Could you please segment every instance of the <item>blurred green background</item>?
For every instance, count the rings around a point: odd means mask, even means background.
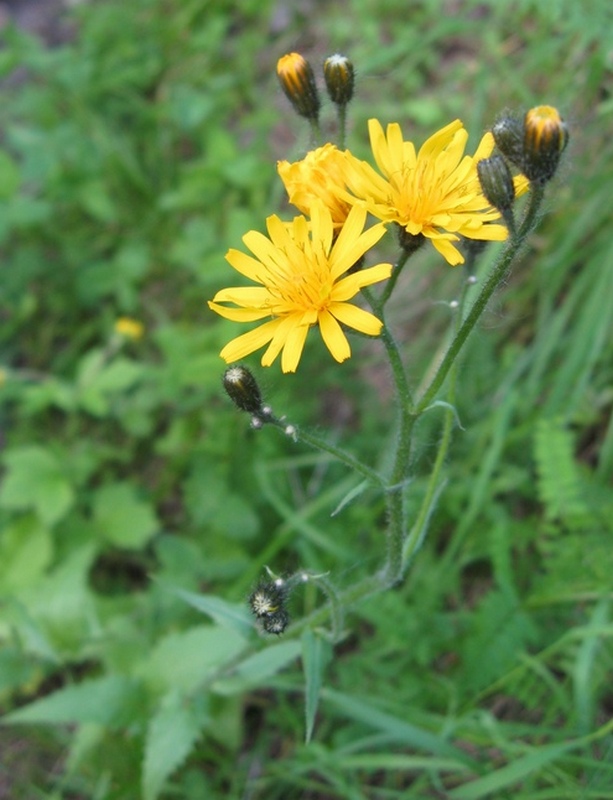
[[[613,237],[610,200],[613,177],[613,8],[608,0],[427,1],[99,0],[72,4],[50,20],[53,40],[11,21],[18,4],[4,5],[0,50],[0,405],[2,477],[0,495],[0,797],[30,800],[255,798],[380,800],[391,798],[613,798],[611,599],[613,595]],[[458,429],[430,536],[403,586],[349,610],[345,640],[332,651],[323,637],[266,639],[255,635],[245,615],[245,600],[267,565],[279,572],[326,571],[341,588],[378,568],[382,557],[382,499],[365,494],[333,518],[329,516],[353,484],[346,471],[270,430],[254,432],[222,393],[220,347],[240,329],[208,312],[205,301],[236,278],[222,256],[271,213],[288,213],[275,161],[302,158],[310,139],[276,84],[276,59],[296,49],[318,69],[326,56],[339,51],[353,59],[358,79],[348,146],[367,157],[366,120],[397,121],[416,143],[459,116],[471,133],[471,149],[500,112],[555,104],[568,123],[572,137],[539,227],[467,348],[460,373]],[[356,339],[354,358],[337,366],[314,335],[296,375],[261,369],[256,355],[248,359],[277,413],[328,434],[373,464],[394,420],[389,381],[376,346]],[[398,285],[389,318],[417,383],[441,347],[461,276],[424,249]],[[408,497],[417,508],[442,421],[434,410],[420,423],[418,473]],[[298,620],[325,600],[312,586],[292,598],[291,616]],[[319,679],[322,685],[313,739],[305,745],[305,706],[312,722]],[[115,330],[124,316],[143,325],[142,337]],[[334,136],[333,112],[325,108],[324,130]]]

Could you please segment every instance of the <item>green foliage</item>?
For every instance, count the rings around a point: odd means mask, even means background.
[[[612,86],[602,33],[611,21],[610,3],[469,3],[461,4],[358,0],[314,6],[221,0],[107,0],[77,4],[68,14],[70,39],[53,48],[13,25],[3,26],[0,65],[3,118],[0,148],[0,421],[2,429],[0,500],[0,680],[2,775],[13,796],[113,800],[216,797],[467,798],[612,797],[610,724],[613,424],[613,251],[610,224]],[[300,157],[308,141],[274,82],[276,57],[303,46],[316,64],[331,51],[346,51],[357,65],[357,97],[351,109],[355,152],[366,149],[363,121],[372,116],[406,123],[417,142],[457,114],[476,135],[503,109],[555,102],[571,125],[570,157],[552,190],[540,226],[464,355],[458,377],[457,422],[444,485],[428,508],[430,531],[403,585],[319,620],[316,611],[330,602],[324,579],[299,586],[287,602],[294,625],[280,640],[257,631],[245,601],[266,565],[285,574],[301,568],[348,587],[378,569],[383,515],[381,494],[326,456],[315,455],[273,430],[254,432],[221,395],[219,347],[228,340],[229,324],[208,314],[205,302],[228,279],[224,252],[281,205],[274,160]],[[302,376],[257,375],[278,414],[326,429],[371,464],[389,441],[393,407],[376,352],[356,344],[358,356],[340,367],[307,353]],[[436,365],[459,278],[430,255],[420,255],[389,311],[412,374]],[[418,514],[447,406],[439,402],[420,420],[406,507]],[[144,324],[142,338],[130,338],[114,326],[125,315]]]

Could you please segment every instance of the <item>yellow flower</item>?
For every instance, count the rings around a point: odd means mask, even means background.
[[[290,202],[304,214],[309,215],[313,204],[320,199],[330,211],[335,228],[342,226],[352,206],[338,195],[346,189],[343,172],[345,153],[338,150],[334,145],[327,143],[321,147],[309,151],[303,160],[295,162],[279,161],[277,165],[278,172],[286,188]]]
[[[370,141],[375,161],[382,175],[368,164],[347,153],[345,179],[354,196],[353,201],[363,204],[366,209],[383,222],[397,222],[410,236],[424,235],[451,265],[463,263],[464,259],[453,243],[459,241],[461,236],[473,239],[503,241],[507,236],[506,226],[489,223],[500,218],[500,213],[489,204],[480,187],[476,167],[478,160],[489,157],[494,147],[494,138],[489,132],[484,135],[473,157],[463,156],[468,134],[459,120],[450,123],[428,139],[417,153],[412,142],[403,140],[401,129],[397,123],[388,124],[386,136],[379,121],[372,118],[369,122]]]
[[[346,276],[347,272],[386,232],[381,224],[363,231],[367,213],[360,207],[353,208],[338,235],[334,237],[333,221],[329,209],[319,202],[312,207],[310,224],[304,216],[297,217],[290,223],[284,223],[275,214],[267,219],[268,237],[256,231],[249,231],[242,240],[256,258],[234,249],[227,251],[226,260],[239,272],[259,285],[222,289],[208,305],[211,309],[225,318],[239,322],[267,319],[262,325],[230,341],[219,354],[228,362],[236,361],[268,344],[261,361],[263,366],[270,366],[282,350],[282,372],[294,372],[298,365],[309,328],[318,324],[323,339],[334,359],[341,363],[351,355],[349,344],[339,322],[368,335],[379,335],[382,324],[374,315],[348,302],[364,287],[388,278],[392,269],[391,264],[380,264]],[[230,308],[220,303],[231,303]]]
[[[119,317],[114,324],[115,332],[129,339],[136,340],[142,338],[144,331],[144,325],[137,320],[127,317]]]

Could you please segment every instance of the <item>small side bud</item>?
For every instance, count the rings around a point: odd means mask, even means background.
[[[263,630],[267,633],[276,635],[280,635],[285,632],[290,620],[289,614],[284,608],[273,614],[262,618],[261,623]]]
[[[328,94],[331,100],[337,105],[344,106],[348,104],[353,96],[355,78],[355,74],[353,64],[348,58],[339,54],[328,57],[325,61],[323,69],[325,82]]]
[[[477,172],[483,193],[490,204],[504,214],[511,210],[515,197],[515,191],[512,174],[503,156],[495,155],[477,162]]]
[[[223,385],[225,390],[230,398],[239,409],[258,417],[262,410],[262,397],[257,383],[253,375],[246,367],[235,365],[226,369],[223,378]]]
[[[299,115],[316,122],[318,118],[320,107],[320,101],[313,71],[308,61],[301,55],[297,53],[290,53],[281,57],[277,63],[277,73],[282,89],[290,101],[294,109]]]
[[[522,120],[512,116],[507,115],[499,118],[494,124],[491,130],[493,136],[496,144],[501,153],[515,166],[520,169],[523,169],[524,146],[524,126]]]
[[[568,130],[557,109],[551,106],[542,105],[532,108],[526,113],[524,121],[524,161],[523,172],[531,181],[546,182],[552,178],[558,166],[560,157],[568,142]]]

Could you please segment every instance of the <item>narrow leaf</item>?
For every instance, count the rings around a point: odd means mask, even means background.
[[[237,632],[245,636],[251,633],[253,629],[253,620],[245,604],[233,604],[213,595],[197,594],[174,587],[168,587],[175,594],[194,608],[206,614],[221,626],[233,628]]]
[[[310,742],[314,728],[315,718],[318,706],[323,673],[329,654],[321,637],[315,634],[310,629],[306,629],[302,636],[302,658],[305,681],[305,711],[306,725],[305,740],[307,744]]]
[[[527,756],[521,758],[514,762],[454,790],[449,793],[450,800],[479,800],[486,797],[499,796],[500,791],[514,784],[520,784],[525,776],[546,766],[573,748],[586,744],[578,741],[545,746],[541,748],[537,748]]]

